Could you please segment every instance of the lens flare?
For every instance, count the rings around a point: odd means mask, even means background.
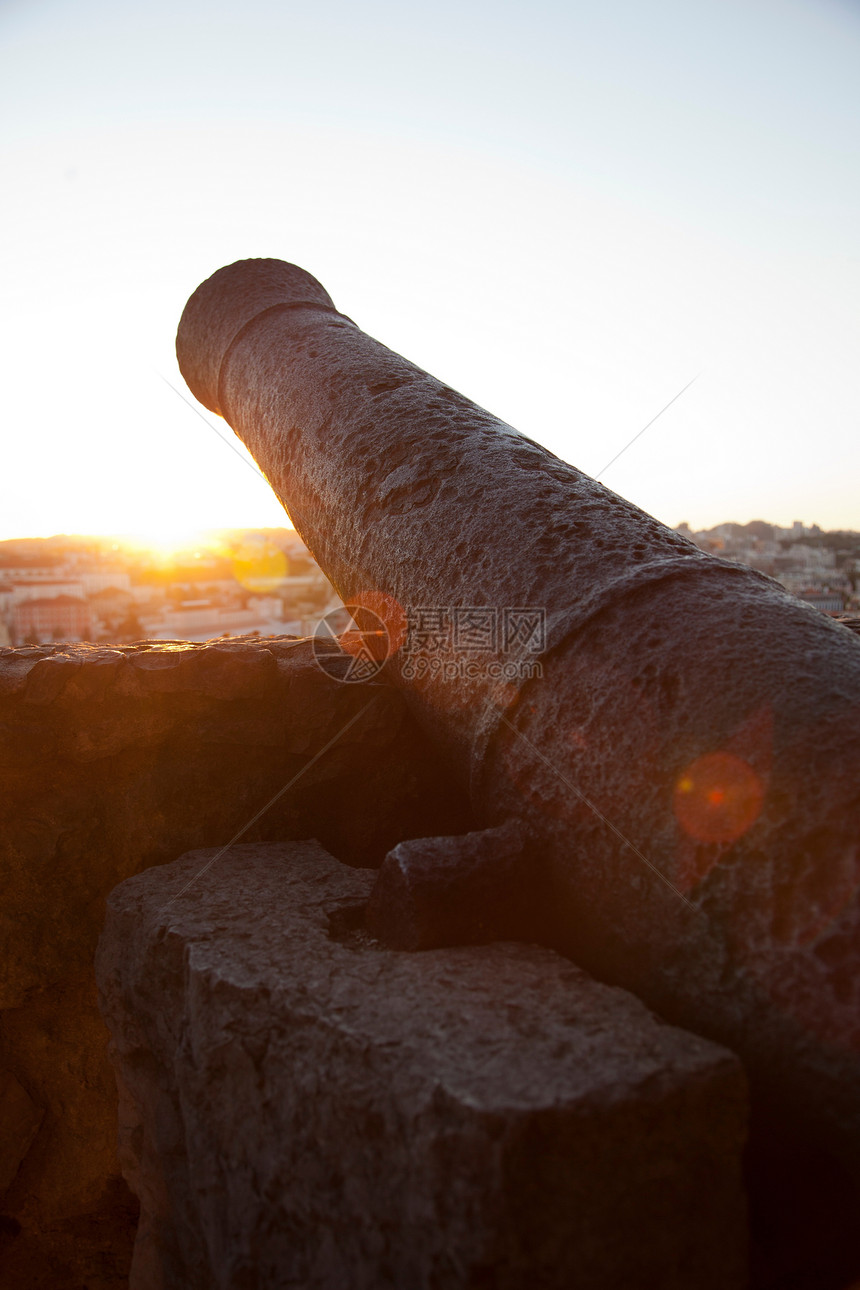
[[[249,536],[244,539],[240,545],[231,552],[232,572],[237,582],[247,590],[258,595],[271,593],[281,586],[288,574],[288,561],[284,552],[264,536]]]
[[[714,752],[698,758],[680,776],[674,789],[674,813],[684,832],[697,841],[709,843],[726,843],[735,841],[747,831],[759,816],[764,801],[765,791],[763,780],[747,761],[728,752]]]
[[[408,628],[407,614],[396,598],[388,593],[375,589],[369,589],[348,598],[348,607],[357,631],[353,633],[346,633],[340,637],[340,646],[350,652],[362,646],[358,639],[352,640],[353,636],[363,638],[363,644],[380,662],[388,659],[399,650],[405,639]]]

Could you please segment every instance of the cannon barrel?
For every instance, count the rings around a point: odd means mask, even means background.
[[[227,266],[201,285],[187,304],[176,341],[180,369],[196,398],[228,421],[262,468],[305,542],[343,599],[375,605],[394,635],[385,670],[469,784],[476,820],[489,830],[515,818],[530,838],[529,863],[541,894],[546,937],[600,977],[633,990],[670,1020],[725,1043],[742,1056],[751,1080],[757,1158],[770,1164],[769,1184],[795,1196],[803,1171],[818,1197],[837,1278],[852,1263],[845,1234],[856,1218],[860,1120],[860,640],[761,574],[703,551],[370,337],[339,312],[314,277],[282,261],[259,259]],[[406,635],[393,621],[403,611]]]

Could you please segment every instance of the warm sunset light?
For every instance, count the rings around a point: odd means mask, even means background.
[[[275,589],[283,582],[289,571],[289,563],[285,553],[263,535],[249,535],[237,544],[223,543],[220,549],[230,560],[234,577],[238,583],[250,591],[259,594]]]
[[[860,219],[860,0],[437,0],[427,3],[272,0],[0,0],[0,353],[3,357],[0,542],[0,1288],[539,1287],[543,1290],[860,1290]]]
[[[607,464],[606,485],[672,526],[687,518],[695,529],[761,515],[784,527],[800,516],[828,528],[860,528],[858,394],[852,373],[858,346],[860,174],[857,167],[859,22],[855,8],[821,0],[749,6],[737,0],[596,6],[583,4],[398,10],[395,23],[340,3],[319,12],[254,0],[241,11],[215,2],[202,25],[185,3],[115,6],[57,1],[2,6],[0,33],[7,54],[0,90],[0,159],[9,197],[2,210],[4,454],[0,483],[0,537],[147,528],[156,513],[202,528],[283,524],[283,509],[226,423],[195,404],[176,369],[173,344],[181,309],[198,283],[229,261],[260,254],[294,261],[316,275],[357,324],[590,474]],[[624,453],[618,452],[699,373],[699,379]]]
[[[407,613],[394,596],[375,589],[369,589],[351,597],[348,606],[355,622],[365,635],[370,634],[376,638],[376,646],[370,646],[375,658],[388,658],[398,653],[406,638],[409,626]]]
[[[203,531],[179,525],[173,527],[168,524],[162,527],[155,527],[123,534],[117,537],[117,543],[126,549],[146,551],[155,561],[166,563],[171,562],[181,555],[192,554],[199,548],[209,549],[215,540],[211,534],[207,535]]]

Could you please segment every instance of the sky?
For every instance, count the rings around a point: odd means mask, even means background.
[[[199,282],[223,265],[251,255],[289,259],[318,276],[340,309],[370,333],[662,521],[697,528],[757,518],[860,530],[860,322],[860,5],[842,0],[571,0],[344,3],[101,3],[94,0],[0,0],[0,338],[3,360],[0,538],[60,533],[132,533],[171,540],[198,528],[279,526],[285,514],[228,427],[194,403],[177,370],[172,344],[182,307]],[[602,474],[604,467],[690,382],[694,383]]]

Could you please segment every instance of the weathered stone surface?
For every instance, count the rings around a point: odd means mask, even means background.
[[[0,1194],[6,1191],[13,1180],[35,1136],[44,1114],[43,1109],[37,1105],[15,1077],[9,1071],[0,1071]]]
[[[180,642],[112,647],[82,645],[0,650],[0,883],[0,1062],[44,1110],[44,1117],[0,1209],[21,1230],[16,1239],[19,1250],[56,1224],[85,1220],[99,1226],[105,1195],[119,1179],[115,1137],[116,1089],[106,1052],[107,1036],[96,1006],[92,962],[108,892],[127,875],[171,860],[190,846],[225,845],[252,820],[246,839],[317,835],[350,863],[379,864],[388,848],[405,837],[464,827],[464,814],[426,742],[416,731],[401,699],[389,686],[340,684],[314,664],[310,642],[268,637],[193,645]]]
[[[98,1010],[92,967],[49,989],[34,992],[25,1006],[5,1011],[0,1019],[4,1059],[13,1065],[44,1113],[38,1132],[0,1206],[0,1213],[14,1217],[27,1230],[36,1231],[57,1220],[97,1211],[109,1180],[119,1175],[116,1153],[115,1115],[116,1093],[111,1067],[107,1058],[105,1029]]]
[[[530,939],[536,922],[530,899],[535,877],[524,849],[523,831],[515,820],[498,827],[457,836],[419,839],[401,842],[388,853],[378,874],[368,905],[366,922],[369,931],[384,944],[394,949],[417,950],[451,945],[478,944],[507,938]]]
[[[317,1290],[440,1290],[474,1288],[725,1290],[745,1284],[745,1236],[739,1160],[744,1133],[745,1083],[737,1060],[723,1049],[659,1022],[627,992],[599,985],[552,951],[515,942],[405,954],[381,948],[359,926],[372,875],[342,866],[313,842],[236,847],[208,867],[217,852],[199,851],[128,880],[111,894],[96,970],[124,1097],[120,1128],[125,1174],[142,1199],[142,1217],[131,1277],[132,1290],[200,1290],[244,1286]]]
[[[260,463],[322,568],[345,599],[371,591],[418,618],[422,607],[437,616],[483,606],[499,620],[518,607],[547,613],[540,675],[499,673],[497,666],[535,661],[525,645],[448,652],[443,668],[416,670],[411,651],[393,654],[385,671],[470,784],[477,825],[490,827],[514,816],[526,823],[547,878],[545,932],[597,975],[632,989],[671,1020],[729,1044],[743,1057],[751,1077],[758,1162],[796,1187],[794,1199],[766,1219],[795,1262],[808,1257],[808,1285],[821,1288],[821,1227],[804,1221],[816,1195],[829,1195],[826,1254],[836,1261],[827,1285],[860,1271],[854,1220],[860,1201],[860,640],[755,571],[703,554],[696,547],[371,338],[338,312],[315,278],[276,260],[248,260],[218,271],[188,301],[177,337],[178,360],[196,396],[227,419]],[[467,662],[468,676],[447,666]]]
[[[62,1218],[54,1218],[34,1228],[24,1227],[11,1217],[0,1217],[0,1284],[4,1290],[127,1290],[138,1210],[137,1203],[120,1177],[109,1181],[96,1207],[85,1213]]]
[[[18,1007],[31,991],[68,978],[71,964],[89,963],[97,937],[105,894],[122,878],[194,846],[225,843],[297,775],[296,784],[273,803],[247,837],[321,836],[334,853],[352,863],[378,865],[388,848],[405,837],[436,831],[444,817],[463,820],[426,745],[390,686],[339,685],[314,664],[310,641],[272,638],[266,640],[107,647],[76,645],[38,651],[0,650],[0,677],[11,674],[18,688],[0,699],[0,761],[5,775],[1,805],[3,904],[0,914],[0,1008]],[[29,653],[29,670],[22,669],[20,654]],[[331,742],[331,746],[312,766],[307,763]]]

